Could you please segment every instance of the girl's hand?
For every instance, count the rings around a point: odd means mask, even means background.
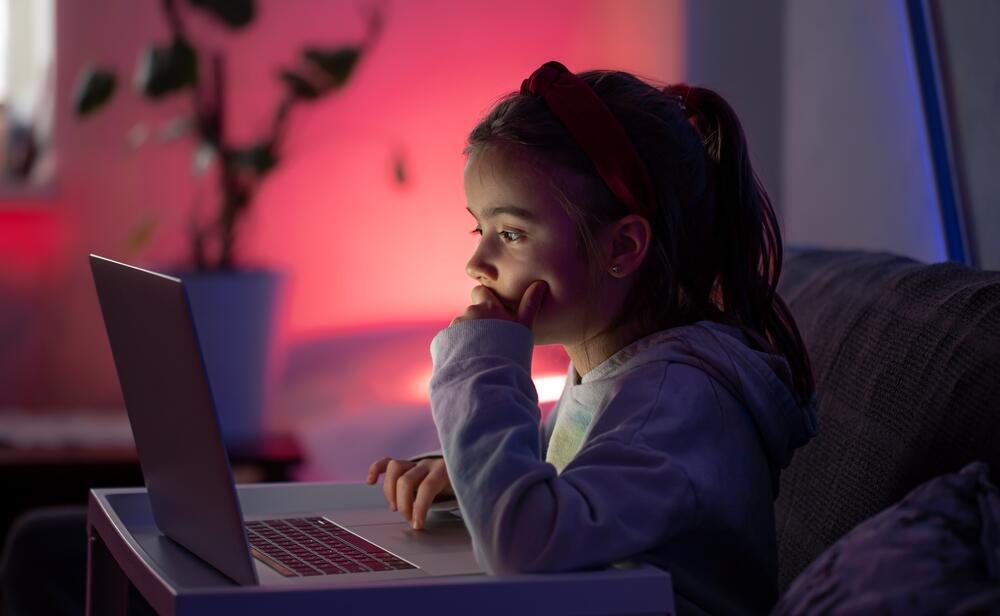
[[[507,307],[492,290],[482,285],[474,287],[471,293],[473,304],[467,307],[464,313],[452,320],[451,325],[464,321],[478,319],[498,319],[511,320],[522,324],[531,329],[548,290],[547,282],[536,280],[527,287],[516,309]]]
[[[428,509],[437,495],[454,496],[443,457],[425,458],[415,462],[384,457],[372,464],[368,472],[367,483],[374,484],[380,474],[385,473],[383,489],[391,510],[398,510],[414,530],[423,528]]]

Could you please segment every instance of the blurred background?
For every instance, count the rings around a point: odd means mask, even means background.
[[[241,407],[226,411],[223,426],[242,480],[281,479],[361,481],[369,463],[381,456],[409,457],[438,446],[427,400],[431,337],[466,307],[472,282],[463,271],[474,244],[461,181],[465,135],[492,104],[548,59],[559,59],[571,69],[618,68],[660,83],[686,81],[717,90],[731,102],[745,124],[753,161],[776,206],[785,244],[886,251],[930,262],[953,260],[1000,270],[1000,188],[995,168],[1000,155],[999,3],[983,0],[957,2],[772,0],[754,2],[674,0],[420,1],[0,0],[0,411],[0,456],[5,489],[23,492],[78,474],[54,501],[85,487],[138,482],[124,405],[86,257],[90,253],[196,279],[196,230],[210,228],[223,203],[238,204],[230,263],[201,262],[201,272],[269,272],[272,282],[257,330],[262,360],[235,378],[260,405],[241,426]],[[545,413],[559,397],[568,361],[560,348],[540,347],[532,369]],[[240,361],[242,333],[205,351],[211,377]],[[245,305],[210,307],[204,313],[237,314]]]

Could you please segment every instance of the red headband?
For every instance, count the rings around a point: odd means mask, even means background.
[[[647,218],[651,217],[654,207],[652,184],[646,167],[625,131],[607,106],[585,82],[557,61],[549,61],[536,70],[529,78],[523,81],[520,93],[540,96],[587,155],[613,194],[633,211]]]

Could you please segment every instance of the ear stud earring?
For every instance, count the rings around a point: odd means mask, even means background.
[[[616,263],[611,266],[610,271],[614,274],[620,274],[622,269],[620,265]]]

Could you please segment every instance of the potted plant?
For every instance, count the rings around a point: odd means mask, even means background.
[[[360,43],[330,47],[304,46],[293,68],[280,68],[276,74],[284,89],[267,131],[251,144],[232,144],[226,133],[226,59],[223,53],[203,54],[189,35],[185,23],[186,11],[203,10],[233,30],[247,28],[256,18],[255,0],[184,0],[161,0],[162,12],[170,27],[170,40],[151,45],[140,54],[133,83],[142,96],[153,101],[187,92],[191,99],[191,117],[176,124],[175,133],[192,135],[199,143],[195,156],[195,167],[203,171],[213,167],[217,175],[220,199],[216,213],[206,222],[192,217],[190,228],[190,262],[193,269],[179,273],[187,288],[225,440],[231,444],[253,442],[261,436],[269,357],[280,278],[275,271],[240,267],[237,256],[239,228],[262,181],[280,164],[282,143],[293,106],[318,100],[342,89],[381,31],[381,11],[373,5],[367,18],[366,34]],[[87,118],[111,101],[118,81],[113,71],[93,65],[83,69],[73,98],[77,116]],[[139,239],[152,231],[148,226],[138,232]]]

